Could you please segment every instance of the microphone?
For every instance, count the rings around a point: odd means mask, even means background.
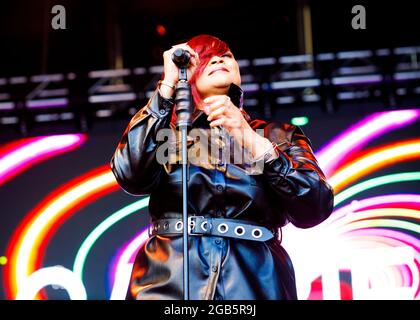
[[[190,61],[191,55],[188,51],[181,48],[177,48],[172,54],[172,59],[179,69],[179,80],[178,84],[176,88],[175,97],[176,110],[175,111],[177,116],[176,127],[191,127],[192,123],[192,113],[193,105],[191,101],[191,89],[189,84],[187,80],[187,67]]]
[[[180,48],[178,48],[173,52],[172,57],[173,62],[180,68],[184,68],[189,64],[191,56],[190,52],[184,49]]]

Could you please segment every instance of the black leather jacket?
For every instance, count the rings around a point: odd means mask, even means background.
[[[282,143],[280,156],[265,164],[261,174],[248,174],[242,165],[221,161],[216,165],[189,164],[189,214],[246,220],[260,223],[271,229],[279,228],[290,222],[301,228],[308,228],[319,224],[331,214],[333,207],[333,190],[327,182],[314,156],[310,141],[299,127],[286,123],[269,123],[259,120],[252,120],[244,114],[253,129],[264,129],[265,136],[273,142]],[[291,260],[276,238],[263,242],[208,236],[189,236],[190,282],[190,299],[296,299],[295,277]],[[127,192],[134,195],[150,195],[149,212],[152,220],[168,217],[182,217],[181,164],[163,165],[156,160],[156,152],[163,142],[157,141],[156,134],[160,128],[174,128],[170,121],[173,107],[172,101],[162,98],[157,90],[149,103],[132,118],[111,160],[111,168],[120,186]],[[136,258],[127,295],[127,299],[183,299],[182,268],[182,237],[151,236],[140,250]],[[192,125],[206,135],[210,130],[204,113],[198,112]],[[241,103],[241,90],[230,90],[231,99],[238,107]],[[188,144],[191,149],[198,141],[192,138]]]

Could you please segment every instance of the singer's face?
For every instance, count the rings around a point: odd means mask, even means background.
[[[213,56],[208,63],[201,75],[196,79],[196,86],[198,91],[203,99],[209,96],[216,95],[227,94],[230,85],[233,83],[240,86],[241,80],[239,68],[238,64],[230,50],[221,56]]]

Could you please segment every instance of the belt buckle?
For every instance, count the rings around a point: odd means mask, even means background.
[[[199,229],[195,227],[198,225],[197,224],[197,220],[205,220],[205,217],[203,216],[188,216],[188,234],[194,236],[201,236],[205,234],[204,232],[201,232],[195,231]]]

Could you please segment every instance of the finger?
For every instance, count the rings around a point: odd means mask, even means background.
[[[219,104],[230,106],[231,102],[231,100],[229,96],[225,95],[215,95],[213,96],[208,97],[202,101],[204,102],[204,103],[210,106],[214,104],[216,106],[213,108],[217,108],[216,105]]]
[[[226,95],[214,95],[209,97],[208,97],[202,101],[205,103],[210,104],[221,99],[225,99]]]
[[[190,61],[191,65],[191,66],[196,67],[199,65],[199,61],[198,57],[192,56]]]
[[[222,116],[222,117],[211,122],[209,123],[210,127],[223,126],[225,123],[226,119],[227,118]]]
[[[240,129],[237,126],[237,121],[234,119],[227,117],[223,116],[219,119],[216,119],[211,122],[210,121],[210,126],[213,127],[218,126],[222,126],[228,130],[229,131],[233,129],[234,128],[238,128],[234,130],[236,130]]]
[[[227,110],[230,106],[231,105],[230,98],[222,95],[219,99],[212,103],[208,105],[209,107],[209,113],[210,113],[222,107],[226,107]]]
[[[199,56],[197,52],[194,50],[188,45],[186,45],[186,47],[188,50],[193,56],[194,57],[198,60],[199,60]]]
[[[205,104],[205,111],[207,111],[206,114],[209,115],[216,110],[220,108],[225,106],[223,100],[218,100],[220,101],[216,101],[210,104]]]
[[[225,115],[226,108],[223,104],[223,106],[211,112],[208,117],[207,120],[210,121],[214,119],[217,119],[224,115]]]

